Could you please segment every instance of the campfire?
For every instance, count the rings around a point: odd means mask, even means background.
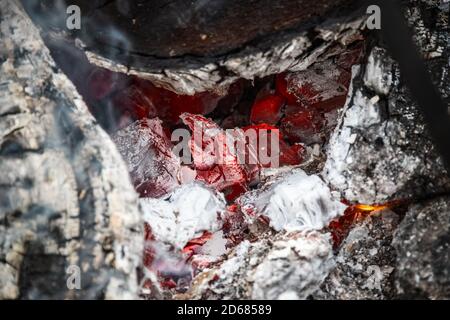
[[[88,39],[86,34],[68,35],[57,27],[43,25],[41,9],[14,1],[1,5],[2,38],[9,39],[5,50],[0,50],[2,103],[0,110],[0,167],[3,173],[0,182],[0,212],[6,221],[1,226],[0,272],[1,298],[273,299],[347,299],[448,298],[449,275],[444,272],[448,263],[449,201],[450,180],[444,162],[402,74],[402,70],[385,45],[367,25],[367,15],[356,5],[338,13],[330,7],[308,7],[303,17],[288,18],[287,11],[273,13],[283,14],[294,24],[283,26],[283,36],[257,45],[237,36],[228,41],[211,30],[211,47],[191,40],[188,46],[181,45],[180,37],[156,38],[153,44],[143,41],[130,50],[109,51],[99,44],[98,33]],[[448,101],[448,50],[445,46],[448,3],[409,1],[404,15],[415,32],[415,40],[441,96]],[[67,266],[80,267],[83,287],[76,290],[56,288],[62,280],[65,285]],[[125,40],[135,42],[143,34],[126,35],[133,27],[126,25]],[[313,16],[321,17],[306,27],[292,27]],[[226,44],[239,49],[224,55]],[[432,9],[434,24],[425,13]],[[210,41],[206,33],[196,41]],[[106,40],[118,39],[108,34]]]

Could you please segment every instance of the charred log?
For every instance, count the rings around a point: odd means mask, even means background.
[[[393,242],[396,252],[396,270],[395,281],[399,297],[413,299],[450,299],[450,237],[450,201],[448,197],[440,197],[411,207],[404,218],[395,234]]]
[[[196,4],[188,4],[183,1],[159,1],[168,5],[159,7],[153,2],[129,4],[127,15],[119,5],[120,1],[110,1],[104,7],[93,1],[76,1],[88,17],[80,32],[67,36],[65,24],[66,13],[54,5],[52,1],[34,1],[27,4],[28,11],[44,29],[45,36],[77,45],[80,50],[84,51],[91,62],[108,69],[148,79],[161,86],[181,94],[190,94],[211,90],[222,92],[233,82],[240,78],[253,79],[289,70],[303,70],[313,63],[327,48],[336,43],[346,43],[358,37],[359,31],[364,28],[361,11],[350,0],[334,1],[295,1],[285,0],[267,6],[265,0],[253,2],[229,1],[214,1],[201,8]],[[160,18],[154,20],[141,17],[145,14],[160,13]],[[180,15],[189,17],[189,22],[182,22],[183,26],[179,27]],[[173,24],[159,23],[164,19]],[[220,22],[216,17],[220,11]],[[268,20],[263,16],[272,16]],[[218,5],[225,10],[219,10]],[[241,19],[241,14],[247,18]]]
[[[360,70],[356,70],[350,95],[335,134],[331,140],[324,175],[333,188],[341,192],[342,196],[347,200],[365,203],[380,203],[403,198],[425,198],[435,194],[449,192],[450,179],[420,110],[407,87],[398,65],[383,48],[375,47],[368,58],[368,64]],[[429,6],[413,0],[407,10],[408,21],[415,28],[416,36],[415,41],[420,47],[435,84],[443,97],[448,101],[449,89],[449,69],[447,61],[450,53],[445,34],[447,26],[444,8],[440,10],[437,2]],[[436,23],[430,23],[426,16],[429,10],[433,10]]]
[[[0,41],[2,45],[0,52],[0,276],[0,299],[87,298],[135,298],[138,293],[138,271],[140,267],[143,242],[141,231],[141,218],[137,203],[137,197],[130,182],[126,167],[111,140],[90,115],[83,101],[68,78],[57,69],[37,30],[18,1],[1,1],[0,6]],[[69,266],[77,266],[80,271],[81,288],[71,291],[66,281],[71,274],[65,274]]]
[[[299,28],[316,23],[328,15],[351,10],[352,0],[331,1],[327,0],[314,1],[280,0],[275,4],[269,0],[248,1],[218,0],[203,2],[187,2],[183,0],[170,1],[166,0],[140,1],[96,1],[76,0],[69,3],[79,6],[84,17],[82,30],[74,30],[72,36],[80,38],[88,46],[107,58],[116,58],[108,55],[114,52],[157,57],[163,59],[184,56],[193,56],[202,57],[223,55],[232,51],[238,50],[247,44],[289,29]],[[65,8],[59,1],[52,0],[44,1],[26,1],[26,8],[43,27],[63,30],[66,29]],[[129,57],[123,62],[129,61]]]
[[[397,199],[420,198],[450,191],[450,182],[447,172],[431,138],[418,108],[407,89],[401,84],[401,79],[396,65],[381,48],[374,48],[366,68],[362,70],[360,76],[355,78],[352,93],[335,134],[331,140],[324,176],[336,190],[340,191],[346,200],[367,203],[383,203]],[[445,64],[441,64],[442,72],[447,68]]]

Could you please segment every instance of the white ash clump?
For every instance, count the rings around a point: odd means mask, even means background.
[[[194,280],[190,290],[178,298],[202,299],[268,299],[266,300],[293,298],[298,299],[305,299],[316,290],[328,274],[333,265],[331,239],[330,234],[323,234],[316,231],[308,232],[294,232],[276,236],[273,240],[263,239],[253,243],[246,241],[241,242],[229,255],[227,259],[220,265],[199,274]]]
[[[226,209],[226,203],[222,194],[216,193],[199,183],[191,183],[180,186],[165,198],[161,199],[143,198],[140,201],[142,209],[144,213],[144,220],[151,227],[155,240],[170,244],[181,250],[189,241],[202,235],[204,231],[213,232],[218,231],[222,225],[221,219]]]
[[[402,198],[421,197],[450,190],[450,180],[447,173],[426,129],[418,108],[401,81],[397,64],[390,58],[385,50],[376,46],[371,52],[366,66],[354,68],[354,74],[348,98],[337,127],[330,141],[327,153],[327,158],[322,175],[332,189],[340,192],[343,198],[353,202],[364,203],[383,203],[390,200]]]
[[[207,259],[211,261],[216,260],[227,252],[227,240],[224,236],[223,230],[218,231],[213,233],[210,239],[199,249],[199,253],[202,259]]]
[[[329,222],[336,217],[342,215],[346,206],[336,199],[324,181],[318,175],[307,175],[302,169],[296,169],[288,173],[277,176],[273,179],[267,181],[260,189],[249,192],[240,197],[237,201],[241,209],[250,221],[254,221],[257,217],[262,216],[269,218],[271,227],[276,231],[313,230],[319,230],[328,225]]]
[[[410,207],[394,236],[393,245],[397,253],[395,282],[399,297],[410,299],[450,299],[450,198],[446,196],[429,200],[423,203],[414,205]]]
[[[396,254],[394,249],[391,244],[394,233],[399,223],[399,216],[395,213],[389,210],[383,210],[373,214],[363,221],[359,223],[352,229],[347,237],[340,247],[335,259],[336,264],[334,268],[321,286],[321,289],[312,296],[316,299],[351,300],[364,300],[371,299],[375,300],[386,299],[392,299],[396,294],[394,282],[394,275]]]

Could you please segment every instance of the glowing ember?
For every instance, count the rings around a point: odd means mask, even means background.
[[[216,107],[221,98],[221,97],[216,94],[207,92],[199,93],[193,96],[185,95],[179,95],[166,89],[157,87],[148,81],[140,79],[135,79],[136,84],[142,91],[146,98],[150,100],[153,105],[157,106],[157,116],[166,122],[166,124],[172,125],[178,123],[180,120],[180,115],[186,112],[196,114],[200,114],[204,115],[213,111]]]
[[[239,163],[237,155],[231,150],[227,144],[227,137],[224,131],[216,124],[210,120],[198,115],[187,114],[183,114],[181,118],[186,125],[190,128],[193,133],[190,144],[193,160],[193,165],[197,172],[196,180],[201,181],[219,191],[223,191],[227,196],[227,200],[232,200],[240,194],[245,191],[248,180],[248,176],[243,165]],[[214,148],[217,146],[222,146],[224,150],[218,150]],[[199,135],[201,139],[196,139]],[[201,130],[200,134],[196,131]]]
[[[383,210],[389,208],[389,206],[385,205],[372,205],[359,204],[355,205],[355,208],[362,211],[371,211],[369,212]]]
[[[202,246],[212,237],[212,233],[205,231],[202,236],[199,237],[194,239],[190,240],[183,249],[181,252],[186,253],[190,256],[194,255],[198,249],[198,248]]]
[[[284,103],[284,99],[276,95],[269,95],[265,97],[256,101],[252,108],[251,112],[250,121],[253,123],[263,123],[276,124],[281,117],[281,108]]]
[[[281,123],[281,128],[284,135],[292,142],[296,142],[317,143],[321,142],[321,138],[319,133],[321,133],[325,124],[325,119],[324,114],[309,110],[302,110],[289,113],[284,117]]]
[[[339,247],[342,242],[347,236],[352,227],[357,223],[362,221],[368,217],[374,212],[382,210],[389,208],[389,205],[375,205],[357,204],[348,207],[345,211],[343,216],[331,221],[328,227],[330,229],[333,239],[334,244],[334,248]]]
[[[286,79],[286,73],[282,73],[277,75],[275,85],[276,83],[276,91],[280,96],[284,97],[289,105],[293,105],[297,104],[297,97],[292,93],[288,87],[288,83]]]
[[[144,280],[144,288],[158,287],[167,290],[178,290],[188,285],[192,276],[210,266],[230,248],[255,237],[250,230],[250,225],[256,222],[276,230],[321,230],[346,207],[333,197],[331,192],[318,175],[309,175],[302,171],[283,172],[278,166],[298,166],[311,157],[312,144],[324,144],[333,125],[333,113],[344,104],[351,76],[350,69],[360,58],[362,45],[357,46],[314,64],[306,70],[291,73],[287,72],[251,82],[240,79],[230,86],[227,94],[221,95],[211,92],[203,92],[190,96],[177,94],[145,80],[118,74],[98,68],[93,69],[87,80],[89,101],[93,103],[91,110],[109,131],[128,165],[131,177],[142,198],[146,223],[146,242],[144,264],[154,276]],[[332,221],[329,225],[336,246],[340,244],[353,224],[373,212],[388,207],[359,204],[349,207],[341,218]],[[192,161],[185,163],[185,153],[174,154],[174,142],[168,138],[178,129],[188,131],[187,148]],[[230,146],[226,129],[238,129],[239,134],[233,137],[235,145]],[[274,181],[260,173],[272,168],[278,176]],[[195,133],[200,127],[201,140]],[[265,161],[274,157],[278,158],[276,162]],[[254,132],[257,141],[250,141]],[[224,198],[229,202],[226,210]]]
[[[244,132],[248,130],[255,130],[257,133],[261,130],[265,130],[269,131],[274,130],[277,132],[277,136],[279,148],[279,165],[283,166],[286,165],[298,165],[302,163],[305,149],[302,145],[298,144],[289,145],[289,144],[285,142],[277,127],[263,123],[261,124],[248,126],[243,128]],[[270,156],[272,155],[272,151],[270,149],[266,152]],[[271,144],[270,141],[267,142],[268,148]],[[265,165],[265,167],[270,167],[270,165]],[[260,141],[258,141],[258,146],[260,145]]]

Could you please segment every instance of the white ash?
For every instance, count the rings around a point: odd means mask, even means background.
[[[393,73],[394,69],[394,62],[390,59],[379,59],[379,55],[384,53],[379,49],[374,49],[373,53],[369,55],[364,76],[364,83],[366,87],[370,88],[380,95],[388,95],[392,86],[394,85],[398,85],[398,80]],[[377,51],[380,51],[378,54]]]
[[[188,241],[197,237],[201,236],[204,231],[214,232],[220,229],[222,223],[220,219],[225,210],[226,204],[225,200],[222,194],[216,193],[199,183],[190,183],[179,187],[164,199],[143,198],[140,201],[144,215],[144,220],[151,226],[153,234],[158,241],[171,244],[175,247],[181,249],[186,245]]]
[[[272,241],[268,239],[263,239],[256,242],[243,241],[231,251],[227,259],[220,265],[205,271],[196,276],[190,290],[181,297],[192,299],[284,299],[288,298],[305,299],[312,293],[316,291],[329,272],[333,265],[330,235],[314,231],[310,232],[296,232],[279,235]]]
[[[300,299],[296,292],[294,291],[286,291],[278,297],[278,300],[300,300]]]
[[[207,241],[205,243],[200,249],[200,254],[205,255],[215,259],[223,255],[227,252],[226,243],[227,245],[227,239],[224,238],[224,235],[222,230],[220,230],[212,234],[211,238]]]
[[[277,231],[286,230],[286,231],[303,230],[319,230],[326,226],[332,219],[342,214],[347,207],[334,197],[327,185],[316,175],[307,175],[302,169],[296,169],[291,172],[276,177],[257,190],[249,192],[240,197],[237,201],[243,211],[249,220],[253,220],[262,215],[270,219],[270,226]]]
[[[222,299],[226,300],[235,299],[248,299],[250,295],[251,284],[247,281],[247,275],[252,272],[252,269],[259,264],[269,248],[270,243],[267,239],[254,243],[244,240],[232,250],[231,250],[226,260],[219,265],[204,271],[197,275],[193,280],[191,287],[187,293],[179,297],[183,299]]]
[[[235,299],[243,299],[248,296],[248,285],[244,280],[244,283],[238,283],[237,279],[248,270],[249,256],[251,259],[259,261],[260,257],[264,252],[267,246],[259,246],[255,248],[249,241],[245,240],[235,247],[229,254],[227,258],[222,264],[211,269],[205,269],[194,278],[188,292],[177,296],[174,298],[187,300],[200,299],[220,299],[224,300]]]
[[[240,272],[244,272],[247,268],[247,264],[251,255],[253,259],[257,259],[257,256],[253,254],[250,255],[250,251],[254,253],[260,251],[261,248],[255,248],[254,244],[252,244],[246,240],[241,243],[235,248],[234,253],[231,258],[230,258],[223,263],[217,273],[218,277],[222,280],[219,286],[217,286],[215,290],[218,294],[223,291],[221,289],[227,290],[226,286],[234,286],[234,277]]]

